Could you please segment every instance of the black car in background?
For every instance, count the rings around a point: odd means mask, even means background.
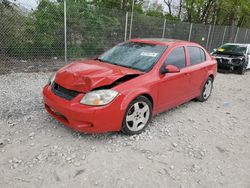
[[[226,44],[225,44],[216,49],[211,53],[214,58],[216,58],[216,59],[218,63],[218,71],[221,72],[228,71],[235,72],[240,74],[244,74],[246,70],[250,68],[250,44],[240,44],[232,43],[228,43]]]

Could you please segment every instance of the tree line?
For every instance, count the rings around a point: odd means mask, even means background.
[[[135,2],[134,11],[139,13],[151,16],[165,17],[169,19],[179,20],[189,22],[209,24],[216,22],[216,24],[223,25],[234,25],[240,27],[250,27],[250,0],[185,0],[133,0],[67,0],[67,4],[76,4],[84,6],[88,5],[92,5],[96,7],[105,7],[110,9],[114,9],[126,11],[131,11],[133,1]],[[8,0],[0,0],[0,7],[6,7],[11,8],[11,2]],[[163,2],[167,8],[167,11],[164,11],[163,5],[159,3],[159,1]],[[145,8],[146,2],[151,2],[149,7]],[[43,1],[50,1],[48,0],[39,0],[39,4],[43,3]],[[64,0],[57,0],[58,3],[63,3]]]
[[[64,24],[63,20],[64,10],[63,0],[52,1],[48,0],[40,0],[38,5],[33,11],[25,11],[8,0],[0,0],[0,55],[23,57],[35,56],[40,57],[64,56]],[[126,12],[131,12],[133,0],[67,0],[67,40],[69,57],[80,57],[99,54],[116,43],[124,40],[124,34],[125,18]],[[167,8],[167,12],[163,7],[163,5],[152,1],[147,6],[147,0],[134,0],[135,24],[134,31],[148,32],[148,35],[157,33],[161,37],[162,27],[162,21],[164,17],[169,20],[207,24],[213,24],[234,25],[240,27],[250,27],[250,0],[180,0],[176,1],[172,0],[163,0]],[[150,16],[155,19],[149,19]],[[159,23],[155,17],[158,17]]]
[[[240,27],[250,27],[250,0],[166,0],[152,1],[151,6],[144,10],[143,6],[147,0],[135,0],[135,11],[141,13],[151,16],[166,17],[167,19],[171,19],[195,23],[212,24],[215,22],[219,25],[227,25],[231,26],[234,25]],[[122,10],[131,11],[132,4],[133,0],[94,0],[90,2],[96,6],[104,6],[110,8],[120,9]],[[167,11],[164,11],[163,5],[158,3],[161,1],[164,3],[167,8]]]

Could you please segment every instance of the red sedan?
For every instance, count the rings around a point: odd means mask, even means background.
[[[119,44],[114,47],[95,59],[74,62],[62,68],[54,75],[50,79],[48,83],[43,90],[43,97],[46,110],[55,118],[67,126],[81,132],[96,133],[111,131],[121,131],[127,134],[137,134],[143,131],[147,126],[153,116],[159,113],[196,98],[202,102],[207,100],[211,94],[213,83],[217,70],[216,62],[203,47],[195,43],[183,41],[167,39],[134,39],[129,41]]]

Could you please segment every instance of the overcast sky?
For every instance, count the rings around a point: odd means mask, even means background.
[[[36,8],[37,4],[38,4],[39,0],[11,0],[9,1],[14,2],[18,5],[21,5],[28,9],[32,9]],[[166,10],[167,7],[166,6],[163,1],[164,0],[151,0],[149,1],[154,2],[156,1],[164,6],[164,10]],[[176,1],[178,0],[174,0]]]
[[[32,9],[36,8],[37,4],[38,4],[38,0],[10,0],[8,1],[13,2],[17,4],[18,5],[20,5],[28,9]]]

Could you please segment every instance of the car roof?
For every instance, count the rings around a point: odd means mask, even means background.
[[[183,44],[198,45],[198,44],[192,42],[181,40],[176,39],[160,38],[135,38],[137,39],[132,39],[129,41],[134,42],[139,42],[143,43],[156,44],[161,45],[168,46],[176,44]]]

